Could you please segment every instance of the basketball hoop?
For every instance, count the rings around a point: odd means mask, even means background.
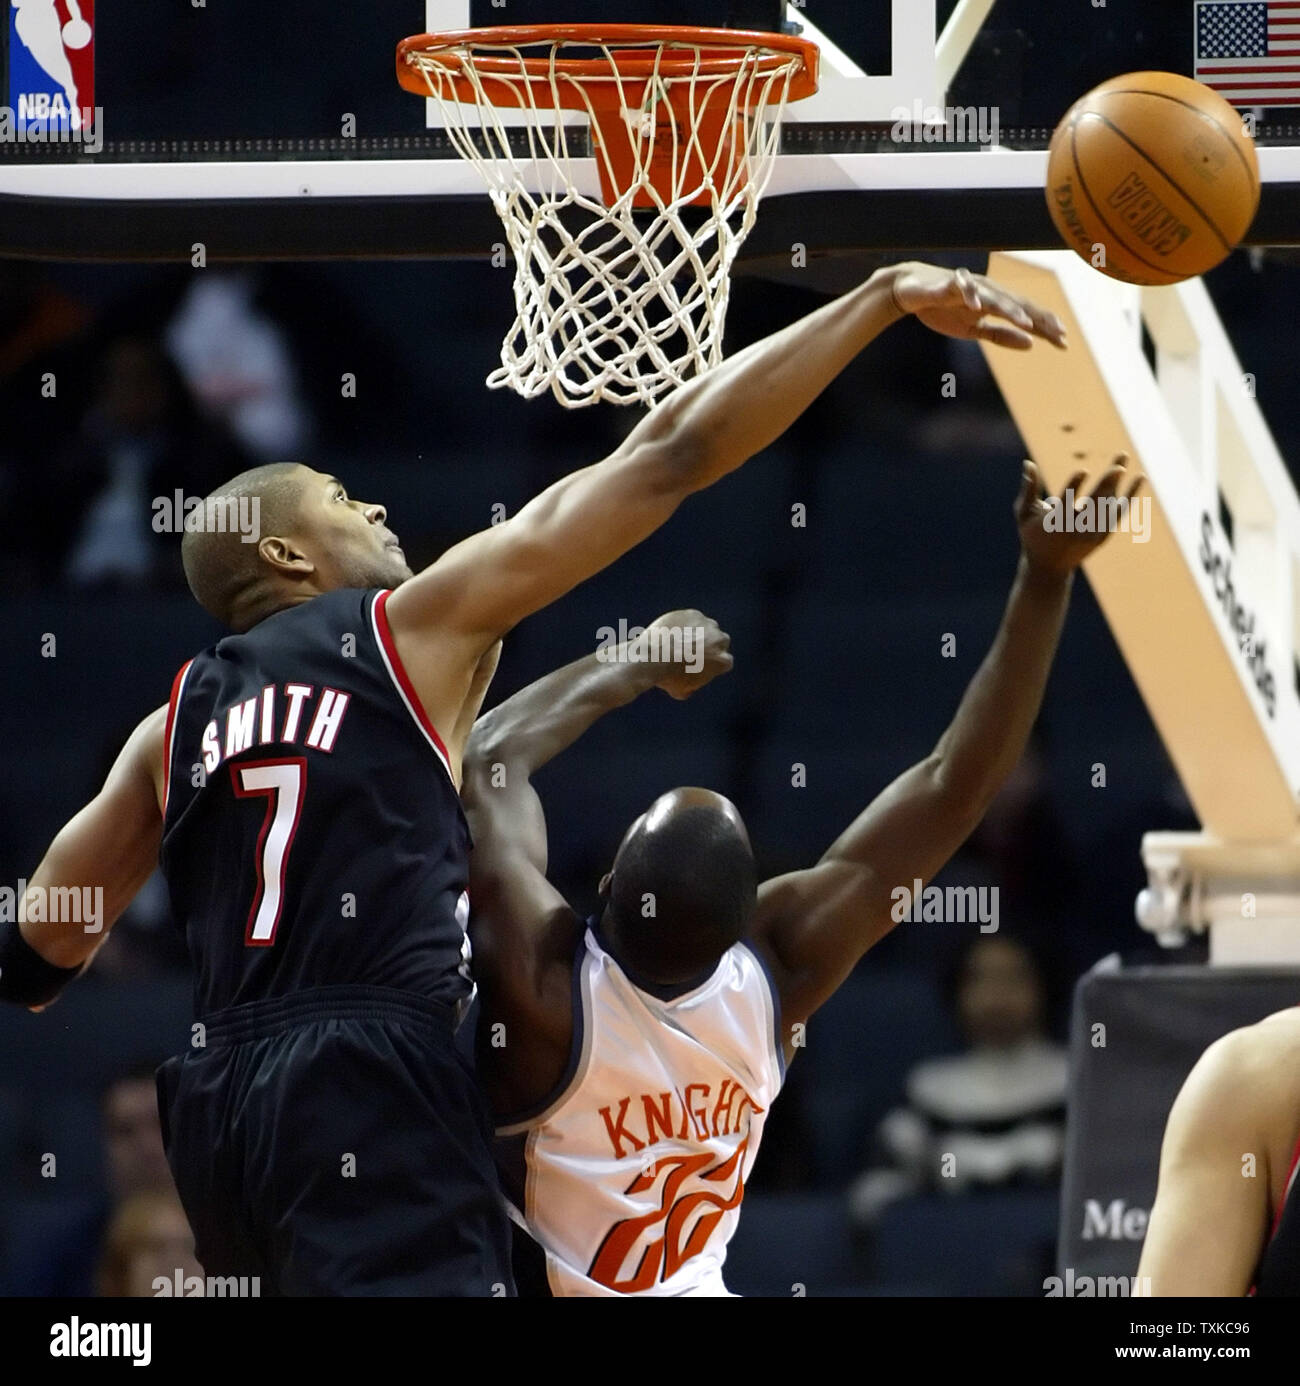
[[[437,101],[451,144],[482,173],[516,259],[516,319],[502,346],[502,366],[487,378],[490,388],[510,387],[527,398],[551,391],[566,408],[606,401],[643,404],[720,361],[732,266],[772,173],[785,105],[816,92],[819,50],[811,41],[785,35],[682,27],[589,24],[514,26],[415,36],[398,45],[397,74],[403,88]],[[565,123],[565,112],[583,113],[589,121],[590,155],[583,129]],[[591,187],[584,160],[594,155],[600,188]],[[503,111],[521,112],[513,141]]]

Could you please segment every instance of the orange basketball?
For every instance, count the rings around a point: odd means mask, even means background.
[[[1066,244],[1108,276],[1141,285],[1164,285],[1195,277],[1218,265],[1241,241],[1253,220],[1259,203],[1260,179],[1256,149],[1239,113],[1213,90],[1187,77],[1165,72],[1138,72],[1110,79],[1074,103],[1057,127],[1050,145],[1047,195],[1051,215]]]

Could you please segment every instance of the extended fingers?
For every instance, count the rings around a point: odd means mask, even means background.
[[[972,334],[975,338],[1000,346],[1022,351],[1032,349],[1033,338],[1028,331],[985,316],[976,325]]]
[[[1027,330],[1033,330],[1034,318],[1025,305],[1018,298],[1002,289],[987,278],[971,276],[971,281],[976,287],[979,305],[985,314],[993,314],[1006,319]]]
[[[1109,497],[1116,495],[1121,484],[1127,475],[1127,466],[1129,459],[1127,454],[1121,453],[1116,458],[1104,474],[1091,495],[1095,498]]]
[[[1059,495],[1063,502],[1072,495],[1074,499],[1074,504],[1076,508],[1082,498],[1081,493],[1083,485],[1088,480],[1089,474],[1085,469],[1072,474]]]
[[[1022,484],[1016,503],[1016,513],[1021,520],[1027,520],[1032,516],[1034,509],[1039,503],[1041,492],[1041,478],[1035,463],[1027,459],[1024,464],[1022,475]]]
[[[1065,327],[1054,313],[1008,292],[984,276],[975,276],[983,298],[986,311],[994,312],[1014,322],[1034,335],[1047,340],[1063,349],[1069,344]]]
[[[981,311],[984,307],[981,290],[974,275],[968,269],[960,268],[955,273],[955,282],[961,294],[966,307],[972,311]]]

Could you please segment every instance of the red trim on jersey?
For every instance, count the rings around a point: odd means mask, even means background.
[[[192,658],[184,664],[175,676],[169,697],[168,711],[165,726],[163,780],[163,812],[165,816],[168,801],[173,743],[172,739],[181,686],[185,675],[193,662]]]
[[[1275,1237],[1287,1204],[1289,1194],[1293,1191],[1298,1166],[1300,1166],[1300,1138],[1298,1138],[1296,1144],[1288,1171],[1287,1179],[1284,1185],[1283,1194],[1273,1221],[1269,1242]]]
[[[1265,1244],[1265,1253],[1276,1235],[1290,1195],[1294,1189],[1297,1176],[1297,1170],[1300,1166],[1300,1139],[1298,1137],[1288,1172],[1287,1179],[1284,1184],[1283,1193],[1273,1220],[1269,1236]],[[1258,1288],[1253,1282],[1248,1292],[1248,1297],[1254,1297]],[[1262,1251],[1256,1275],[1265,1258]]]
[[[273,945],[284,907],[285,892],[284,888],[290,853],[300,822],[307,781],[307,762],[305,757],[284,757],[273,759],[230,763],[229,768],[233,791],[238,798],[266,797],[267,801],[266,811],[255,849],[256,887],[246,922],[244,942],[247,947],[269,947]],[[247,789],[240,783],[240,774],[243,770],[295,764],[301,771],[298,796],[293,822],[289,830],[281,860],[279,900],[268,938],[254,940],[252,932],[264,896],[266,883],[263,865],[266,840],[275,818],[278,806],[278,797],[275,788]]]
[[[393,672],[404,695],[419,724],[430,738],[446,763],[450,774],[450,759],[445,746],[428,716],[398,655],[385,608],[392,590],[384,590],[376,599],[374,607],[376,627]]]

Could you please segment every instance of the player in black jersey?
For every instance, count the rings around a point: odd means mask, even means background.
[[[1149,1280],[1153,1296],[1300,1296],[1300,1022],[1300,1006],[1225,1035],[1208,1048],[1191,1071],[1171,1109],[1162,1146],[1157,1197],[1152,1208],[1138,1273],[1139,1281]]]
[[[260,468],[222,487],[203,512],[257,501],[256,543],[227,523],[198,525],[183,541],[187,577],[198,600],[236,633],[198,656],[178,674],[169,703],[139,724],[98,796],[60,832],[32,879],[32,892],[73,885],[103,888],[105,926],[111,926],[159,860],[197,969],[195,1044],[159,1071],[160,1101],[170,1160],[208,1274],[260,1276],[264,1293],[500,1293],[510,1286],[507,1243],[479,1097],[451,1042],[456,1018],[471,991],[463,933],[469,840],[458,799],[463,748],[495,665],[497,641],[515,624],[604,567],[663,524],[688,495],[713,483],[774,441],[875,336],[909,312],[938,332],[1027,350],[1035,336],[1064,346],[1060,322],[978,276],[909,263],[879,272],[859,289],[738,355],[663,401],[607,460],[563,478],[508,521],[467,539],[412,576],[382,507],[351,499],[339,481],[302,466]],[[29,912],[0,935],[0,996],[34,1006],[50,1001],[103,940]]]

